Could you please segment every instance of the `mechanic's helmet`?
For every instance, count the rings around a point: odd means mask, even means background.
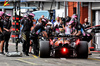
[[[2,17],[1,13],[0,16],[1,17]]]
[[[72,18],[76,18],[77,20],[78,16],[77,14],[74,14],[73,13]]]
[[[1,16],[5,14],[4,13],[3,11],[0,11],[0,14]]]
[[[10,14],[5,14],[5,18],[6,16],[5,20],[9,20],[11,16]]]
[[[2,15],[0,13],[0,19],[2,19]]]
[[[11,17],[11,14],[6,14],[6,17]]]
[[[28,17],[26,16],[28,15],[24,15],[24,18]]]
[[[73,17],[69,23],[67,24],[70,25],[73,27],[76,25],[76,22],[74,18]]]
[[[30,13],[29,16],[34,17],[35,15],[36,14]]]
[[[0,11],[0,15],[4,20],[5,13],[2,11]]]
[[[47,24],[48,20],[45,18],[42,19],[42,24],[45,25]]]
[[[70,22],[71,19],[68,15],[66,19],[65,17],[65,22]]]

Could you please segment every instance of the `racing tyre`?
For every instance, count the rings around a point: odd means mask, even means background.
[[[42,58],[46,58],[50,57],[50,48],[49,41],[40,41],[40,49],[39,47],[40,52],[39,50],[40,56]]]
[[[88,57],[88,42],[84,41],[80,41],[79,45],[77,49],[77,56],[78,58],[82,58],[87,59]]]

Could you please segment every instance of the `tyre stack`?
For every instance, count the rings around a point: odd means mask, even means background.
[[[12,36],[12,42],[15,43],[18,41],[20,32],[20,21],[19,17],[16,17],[16,20],[15,17],[13,17],[12,28],[12,33],[11,38]]]

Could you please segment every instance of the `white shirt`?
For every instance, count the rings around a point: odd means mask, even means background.
[[[54,24],[54,28],[57,24],[59,27],[60,24],[61,23],[56,21]]]
[[[65,34],[71,34],[71,29],[67,26],[65,26]]]

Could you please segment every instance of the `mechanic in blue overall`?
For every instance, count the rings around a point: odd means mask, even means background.
[[[3,48],[4,42],[4,38],[3,29],[3,25],[4,19],[3,21],[2,15],[5,13],[1,11],[0,12],[0,44],[1,42],[0,47],[0,55],[4,55]]]
[[[90,42],[91,38],[92,40],[92,35],[88,33],[85,31],[83,26],[79,23],[77,19],[77,15],[75,13],[72,17],[71,22],[70,20],[69,24],[72,29],[72,33],[70,34],[83,37],[83,38],[80,39],[84,41]],[[90,50],[89,48],[88,52],[90,56],[91,55]]]
[[[5,47],[5,52],[8,53],[8,43],[10,38],[11,30],[10,31],[11,27],[11,20],[10,19],[11,15],[10,14],[6,14],[3,26],[4,31],[3,32],[5,37],[4,41]]]
[[[24,17],[21,21],[21,25],[23,25],[22,32],[22,36],[23,48],[23,53],[27,56],[29,56],[28,52],[29,53],[30,40],[29,37],[31,29],[31,28],[33,25],[32,17],[35,15],[32,13],[31,13],[27,16],[29,17]]]
[[[39,33],[43,32],[43,35],[44,33],[46,37],[47,33],[45,31],[45,27],[48,21],[46,20],[48,19],[43,18],[41,23],[37,24],[32,31],[31,34],[30,38],[33,39],[33,45],[34,43],[33,48],[34,54],[37,55],[39,54],[39,48],[38,37]]]

